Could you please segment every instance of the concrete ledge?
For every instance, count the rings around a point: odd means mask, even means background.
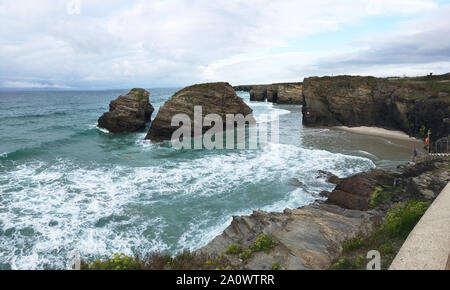
[[[410,234],[390,267],[390,270],[445,270],[449,265],[447,264],[450,256],[450,182],[440,194]]]

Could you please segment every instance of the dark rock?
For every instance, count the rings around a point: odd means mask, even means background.
[[[302,83],[277,83],[279,84],[261,85],[257,85],[237,86],[233,88],[237,91],[245,91],[250,92],[250,101],[266,101],[274,103],[283,104],[294,104],[301,105],[303,102]]]
[[[329,269],[332,263],[342,252],[341,244],[344,240],[373,231],[379,220],[377,212],[363,212],[343,209],[333,205],[316,204],[293,210],[286,210],[282,213],[269,213],[258,211],[249,216],[235,217],[229,227],[206,246],[197,251],[217,256],[224,252],[230,244],[235,243],[247,248],[251,246],[260,234],[269,235],[274,241],[277,246],[268,253],[262,252],[253,253],[246,265],[241,260],[239,267],[255,270],[270,270],[274,263],[280,263],[281,269],[297,270],[306,269]]]
[[[397,203],[415,199],[432,201],[450,180],[450,170],[447,169],[450,164],[449,159],[444,159],[421,163],[408,165],[399,169],[390,169],[386,170],[376,169],[347,178],[339,179],[336,189],[328,194],[331,198],[325,203],[319,202],[293,210],[287,209],[282,213],[268,213],[256,210],[251,216],[234,217],[231,223],[223,232],[204,247],[197,251],[218,257],[233,243],[238,244],[246,248],[251,247],[259,235],[263,234],[271,237],[276,245],[269,253],[262,252],[252,253],[246,264],[236,256],[226,255],[232,261],[234,267],[239,268],[257,270],[269,270],[274,263],[279,263],[281,269],[291,270],[310,269],[329,269],[334,261],[341,256],[343,251],[342,242],[357,236],[363,236],[373,233],[379,226],[388,209]],[[376,186],[388,186],[393,189],[394,196],[373,210],[367,211],[357,209],[367,209],[369,205],[369,198]],[[328,172],[321,172],[321,176],[329,176]],[[326,196],[326,191],[320,194]]]
[[[255,85],[241,85],[239,86],[235,86],[232,88],[236,91],[239,91],[250,92],[250,91],[253,87]]]
[[[410,165],[400,168],[400,170],[388,169],[375,169],[365,173],[361,173],[347,178],[340,179],[335,189],[329,193],[323,193],[323,196],[328,196],[327,203],[337,205],[344,208],[358,210],[368,210],[370,207],[370,199],[376,188],[380,186],[393,193],[393,195],[381,205],[383,209],[388,209],[391,204],[411,199],[424,200],[429,201],[434,199],[450,181],[450,170],[446,169],[450,162],[447,160],[433,160]]]
[[[435,93],[436,88],[430,82],[418,80],[385,79],[370,77],[348,76],[339,76],[335,77],[309,78],[304,80],[303,87],[304,102],[303,107],[303,123],[308,126],[374,126],[387,128],[398,129],[413,135],[418,135],[422,126],[432,129],[432,140],[436,140],[450,133],[450,126],[442,121],[450,115],[450,98],[445,91],[441,92],[440,98],[430,99]],[[442,90],[450,91],[450,85],[442,86]]]
[[[250,91],[250,100],[253,101],[265,101],[267,98],[267,86],[262,85],[260,86],[254,86]]]
[[[279,104],[301,104],[303,103],[303,99],[302,84],[280,84],[276,86],[278,88],[276,101],[275,102]]]
[[[145,128],[146,123],[150,122],[151,116],[154,110],[153,106],[150,103],[149,97],[150,93],[143,89],[132,89],[128,94],[120,96],[115,100],[110,103],[110,111],[103,114],[98,121],[98,126],[107,130],[112,133],[126,133],[139,131]]]
[[[277,103],[278,99],[278,89],[279,89],[277,84],[273,84],[275,85],[271,85],[267,86],[267,100],[268,102]]]
[[[297,178],[293,178],[289,180],[288,184],[295,187],[304,187],[304,183],[297,179]]]
[[[209,114],[217,114],[223,119],[225,127],[227,113],[235,115],[240,114],[244,116],[252,114],[252,109],[239,97],[228,83],[209,83],[190,86],[181,90],[172,96],[170,100],[165,103],[160,109],[151,126],[146,138],[154,142],[159,142],[171,139],[173,132],[179,128],[171,127],[172,117],[178,114],[186,114],[191,119],[192,131],[194,126],[194,106],[202,106],[202,116],[204,117]],[[209,128],[203,127],[203,133]]]
[[[328,182],[333,184],[337,184],[339,181],[340,180],[339,177],[330,172],[321,170],[318,171],[318,176],[317,178],[325,179]]]

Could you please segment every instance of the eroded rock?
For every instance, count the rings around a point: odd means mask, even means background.
[[[185,114],[190,118],[192,125],[192,131],[194,126],[194,106],[201,106],[202,110],[202,116],[204,117],[209,114],[216,114],[220,116],[224,122],[225,129],[226,115],[229,114],[235,115],[242,114],[244,117],[252,114],[252,109],[239,97],[228,83],[211,83],[194,85],[183,89],[172,96],[160,109],[151,126],[146,138],[154,142],[159,142],[171,139],[173,132],[179,128],[171,125],[173,117],[178,114]],[[203,133],[210,128],[203,127]],[[193,131],[192,136],[195,136]]]
[[[110,103],[110,110],[101,116],[98,121],[98,126],[107,130],[112,133],[126,133],[139,131],[145,128],[146,123],[150,122],[151,116],[154,110],[153,106],[150,103],[149,96],[150,96],[149,92],[143,89],[132,89],[128,94],[119,96],[118,98]]]
[[[418,135],[422,127],[432,129],[432,141],[450,134],[450,125],[444,121],[450,114],[450,98],[448,94],[450,86],[446,83],[450,81],[450,74],[440,76],[436,76],[439,80],[448,78],[445,83],[441,81],[438,87],[435,82],[423,78],[401,79],[386,79],[371,77],[349,76],[323,77],[306,78],[303,83],[303,124],[309,126],[374,126],[401,130],[409,134]]]
[[[282,269],[326,269],[330,268],[332,261],[338,257],[342,250],[341,244],[344,240],[372,231],[378,220],[376,212],[366,212],[346,210],[333,205],[315,204],[292,210],[286,210],[282,213],[269,213],[258,211],[249,216],[234,217],[230,226],[220,235],[199,251],[212,255],[219,255],[226,250],[230,244],[235,243],[247,248],[253,244],[258,236],[262,234],[269,236],[275,241],[276,247],[268,253],[262,252],[256,252],[251,256],[246,264],[237,258],[230,255],[236,266],[247,269],[258,270],[270,270],[274,263],[279,263]]]

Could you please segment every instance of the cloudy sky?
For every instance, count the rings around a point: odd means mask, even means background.
[[[141,87],[176,87],[211,81],[227,81],[233,84],[268,83],[290,81],[300,81],[305,77],[316,75],[356,74],[381,76],[438,74],[450,72],[450,0],[350,0],[346,1],[326,0],[303,1],[295,0],[165,0],[161,1],[135,0],[0,0],[0,88],[16,88],[103,89]]]

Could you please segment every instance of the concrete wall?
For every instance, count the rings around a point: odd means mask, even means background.
[[[425,214],[408,237],[392,264],[389,270],[444,270],[449,266],[447,265],[450,255],[450,182],[439,195]]]

